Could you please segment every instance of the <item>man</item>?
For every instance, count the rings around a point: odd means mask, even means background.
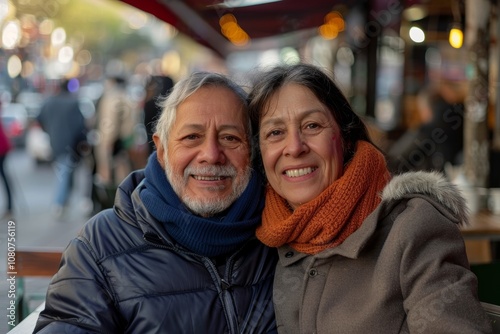
[[[72,80],[62,80],[58,92],[44,103],[38,116],[37,120],[44,131],[48,134],[54,159],[54,167],[57,178],[56,192],[52,210],[56,218],[60,219],[66,210],[73,186],[74,173],[82,156],[87,153],[86,136],[86,128],[85,121],[80,109],[78,98],[69,90]]]
[[[134,139],[134,128],[138,123],[136,111],[132,102],[127,93],[127,82],[123,76],[110,76],[105,81],[104,91],[96,104],[96,139],[93,149],[93,154],[95,165],[92,188],[93,213],[113,206],[116,189],[121,182],[132,170],[132,161],[130,152]]]
[[[151,155],[145,170],[132,173],[119,187],[114,208],[103,211],[89,221],[78,237],[71,242],[63,256],[60,269],[49,286],[45,309],[40,315],[35,332],[46,333],[267,333],[276,331],[272,298],[272,285],[276,260],[275,251],[262,245],[254,236],[255,227],[259,224],[263,201],[263,180],[251,166],[251,134],[245,92],[226,77],[211,73],[196,73],[177,84],[165,102],[153,137],[158,151]]]
[[[137,123],[137,117],[134,112],[132,103],[128,97],[126,89],[127,83],[125,79],[119,76],[107,78],[105,85],[105,89],[97,105],[97,122],[96,126],[98,133],[98,141],[95,148],[96,154],[96,171],[101,182],[108,184],[118,183],[126,177],[131,171],[131,164],[128,152],[133,140],[134,128]]]

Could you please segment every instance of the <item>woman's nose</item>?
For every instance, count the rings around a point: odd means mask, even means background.
[[[308,147],[302,135],[299,131],[294,131],[296,132],[289,132],[285,141],[285,145],[284,152],[285,155],[295,156],[299,156],[303,153],[308,151]]]

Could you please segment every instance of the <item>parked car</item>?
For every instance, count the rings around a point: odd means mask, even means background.
[[[9,103],[2,106],[1,115],[2,122],[5,132],[7,136],[15,147],[24,147],[26,140],[26,134],[29,122],[28,114],[25,106],[19,103]]]

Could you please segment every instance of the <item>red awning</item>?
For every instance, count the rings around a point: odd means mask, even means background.
[[[250,39],[249,43],[239,48],[254,48],[269,37],[286,36],[290,33],[303,33],[317,34],[318,27],[325,23],[325,16],[333,10],[348,9],[366,1],[360,0],[350,0],[346,1],[334,0],[280,0],[269,1],[255,0],[209,0],[121,0],[152,15],[174,26],[181,32],[189,36],[199,43],[209,47],[223,56],[238,48],[223,35],[220,20],[227,14],[232,14],[239,28],[247,34]],[[256,3],[257,1],[262,4],[242,6],[244,4]],[[377,2],[391,0],[378,0]]]

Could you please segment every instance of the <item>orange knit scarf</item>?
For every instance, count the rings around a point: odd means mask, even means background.
[[[285,200],[281,197],[269,186],[267,187],[265,208],[263,212],[262,225],[257,228],[256,236],[265,244],[271,247],[279,247],[287,243],[299,252],[310,254],[316,254],[328,248],[334,247],[340,244],[350,235],[359,228],[364,220],[377,206],[380,202],[380,193],[390,178],[383,155],[372,145],[367,142],[360,141],[357,146],[357,150],[352,160],[346,168],[343,175],[314,199],[291,212]]]

